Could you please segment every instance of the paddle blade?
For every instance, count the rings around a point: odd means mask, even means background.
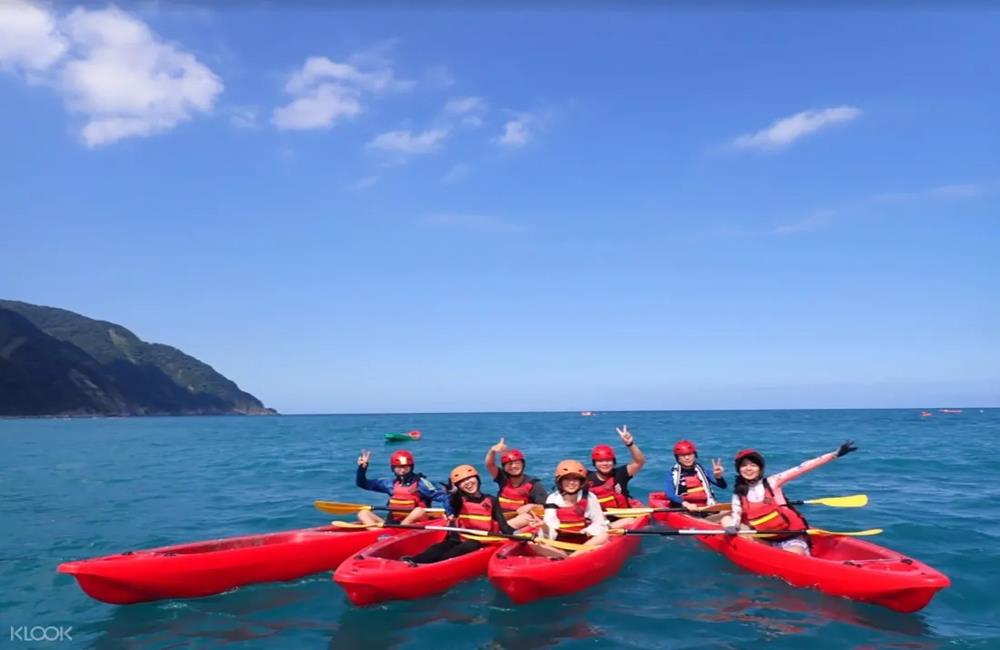
[[[864,494],[859,494],[850,496],[822,498],[805,500],[804,503],[809,504],[817,504],[832,507],[849,508],[866,506],[868,502],[868,496]]]
[[[858,531],[828,531],[820,529],[809,529],[805,532],[810,535],[831,536],[851,536],[856,537],[880,535],[883,531],[883,529],[876,528],[874,529],[870,529]]]
[[[316,500],[313,506],[324,513],[337,515],[344,514],[351,514],[366,510],[371,510],[373,506],[365,504],[358,504],[335,502],[330,501]]]
[[[605,510],[606,514],[618,517],[636,517],[655,512],[656,510],[646,507],[648,508],[609,508]]]

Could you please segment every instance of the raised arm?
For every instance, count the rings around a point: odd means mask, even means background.
[[[768,480],[773,488],[777,489],[786,483],[804,474],[830,462],[857,449],[854,445],[852,441],[846,441],[836,450],[804,462],[795,467],[783,471],[768,478]]]
[[[356,486],[362,489],[385,493],[391,492],[391,490],[386,490],[382,481],[375,479],[368,479],[366,475],[368,465],[370,457],[370,451],[363,451],[359,457],[356,478]]]
[[[502,453],[506,447],[504,438],[501,438],[499,442],[491,447],[488,451],[485,457],[485,464],[487,469],[491,476],[495,479],[499,473],[499,469],[496,464],[495,459],[497,453]]]
[[[615,429],[629,451],[631,456],[631,461],[627,466],[629,475],[634,477],[642,468],[645,463],[645,457],[643,453],[635,442],[633,435],[627,430],[627,425]]]

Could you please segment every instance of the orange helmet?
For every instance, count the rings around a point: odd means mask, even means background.
[[[472,465],[464,464],[458,466],[453,469],[450,475],[451,484],[456,486],[461,482],[468,478],[473,477],[479,478],[478,471]]]
[[[401,450],[392,454],[390,458],[390,466],[394,468],[400,466],[414,466],[414,458],[412,453],[406,450]]]
[[[576,476],[582,480],[586,479],[587,472],[582,463],[574,460],[564,460],[558,464],[555,473],[555,478],[557,483],[564,478],[571,476]]]

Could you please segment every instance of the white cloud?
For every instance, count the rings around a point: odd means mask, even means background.
[[[874,195],[871,200],[881,203],[898,203],[925,198],[944,200],[958,200],[974,198],[983,194],[988,193],[990,189],[988,185],[976,183],[962,183],[934,187],[922,190],[907,192],[891,192]]]
[[[69,110],[84,115],[86,120],[80,132],[84,142],[92,147],[108,144],[127,137],[151,135],[167,131],[201,113],[210,112],[223,86],[217,76],[193,56],[172,44],[161,41],[143,22],[114,7],[100,10],[77,8],[61,19],[39,7],[16,2],[0,8],[0,50],[3,61],[46,73],[35,79],[51,86],[61,93]]]
[[[498,218],[486,215],[446,213],[428,216],[421,220],[423,224],[435,226],[446,226],[497,232],[513,232],[524,231],[523,227]]]
[[[468,165],[464,163],[460,163],[455,165],[447,172],[443,178],[443,181],[448,184],[452,184],[457,183],[465,179],[470,173],[472,168]]]
[[[413,82],[396,79],[392,70],[382,57],[369,53],[351,58],[357,62],[375,63],[376,67],[366,70],[356,64],[336,62],[326,57],[308,57],[301,69],[291,75],[284,90],[293,97],[290,103],[274,110],[271,121],[280,129],[293,129],[298,130],[330,128],[340,119],[355,117],[363,111],[362,99],[368,94],[408,90],[413,87]]]
[[[857,118],[863,113],[860,109],[850,106],[840,106],[818,110],[808,110],[776,121],[768,127],[757,132],[743,135],[734,140],[733,145],[738,148],[752,148],[766,150],[783,148],[806,135],[835,124],[847,122]]]
[[[230,111],[230,124],[237,128],[248,129],[259,127],[257,109],[253,107],[243,106],[245,107],[233,107]]]
[[[73,44],[74,55],[59,74],[58,83],[71,109],[86,114],[89,120],[81,132],[88,146],[107,144],[129,136],[146,136],[166,131],[191,118],[194,113],[210,111],[224,86],[215,74],[192,55],[158,39],[144,23],[115,8],[93,11],[76,8],[63,22]]]
[[[487,111],[487,104],[481,97],[459,97],[451,100],[447,102],[443,110],[444,114],[447,118],[457,120],[466,126],[478,127],[482,126],[483,122],[482,116]]]
[[[830,209],[820,210],[801,220],[793,223],[780,226],[774,229],[774,233],[781,235],[797,234],[816,230],[830,224],[837,215],[837,211]]]
[[[982,187],[974,183],[959,184],[947,185],[933,188],[927,192],[929,196],[942,199],[961,199],[972,198],[980,195],[984,191]]]
[[[439,89],[446,89],[455,84],[455,79],[448,67],[441,65],[437,65],[427,69],[422,77],[425,84],[431,87]]]
[[[65,53],[68,48],[66,38],[58,31],[54,17],[42,8],[20,0],[3,0],[0,4],[0,67],[24,72],[43,71],[58,61]]]
[[[379,178],[375,175],[367,175],[350,184],[349,189],[356,191],[363,191],[371,188],[378,182]]]
[[[418,133],[399,130],[382,133],[367,144],[368,148],[389,152],[405,154],[419,154],[428,153],[435,150],[448,135],[448,130],[435,128]]]
[[[503,133],[496,138],[496,142],[502,146],[514,148],[519,148],[528,144],[532,138],[533,134],[529,126],[530,120],[524,116],[505,123]]]

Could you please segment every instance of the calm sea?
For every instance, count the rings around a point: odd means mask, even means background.
[[[761,646],[795,648],[1000,648],[1000,480],[1000,409],[921,417],[918,410],[682,412],[621,412],[582,417],[576,413],[539,413],[40,420],[0,420],[0,574],[0,634],[9,645],[8,626],[72,626],[72,641],[43,645],[105,648],[206,647],[235,642],[257,647],[332,648],[740,648]],[[488,447],[501,436],[527,453],[529,472],[548,478],[558,459],[585,459],[592,444],[618,443],[614,426],[628,423],[649,462],[632,484],[637,497],[661,488],[672,461],[670,446],[682,436],[698,443],[703,462],[718,455],[730,469],[734,451],[753,445],[764,452],[773,471],[835,448],[843,439],[854,439],[861,450],[807,475],[787,488],[794,499],[867,492],[872,501],[866,509],[810,509],[812,523],[833,529],[884,527],[878,542],[925,561],[952,577],[953,584],[920,613],[905,615],[789,587],[778,581],[746,573],[689,539],[649,538],[619,576],[574,597],[515,607],[483,578],[463,585],[441,597],[363,609],[352,608],[327,573],[291,583],[259,585],[208,598],[117,607],[93,601],[54,569],[62,561],[174,543],[319,525],[328,521],[310,505],[315,498],[382,503],[382,497],[357,490],[353,483],[358,451],[373,449],[372,475],[388,475],[385,432],[422,429],[424,439],[411,445],[419,470],[438,481],[457,463],[481,464]]]

